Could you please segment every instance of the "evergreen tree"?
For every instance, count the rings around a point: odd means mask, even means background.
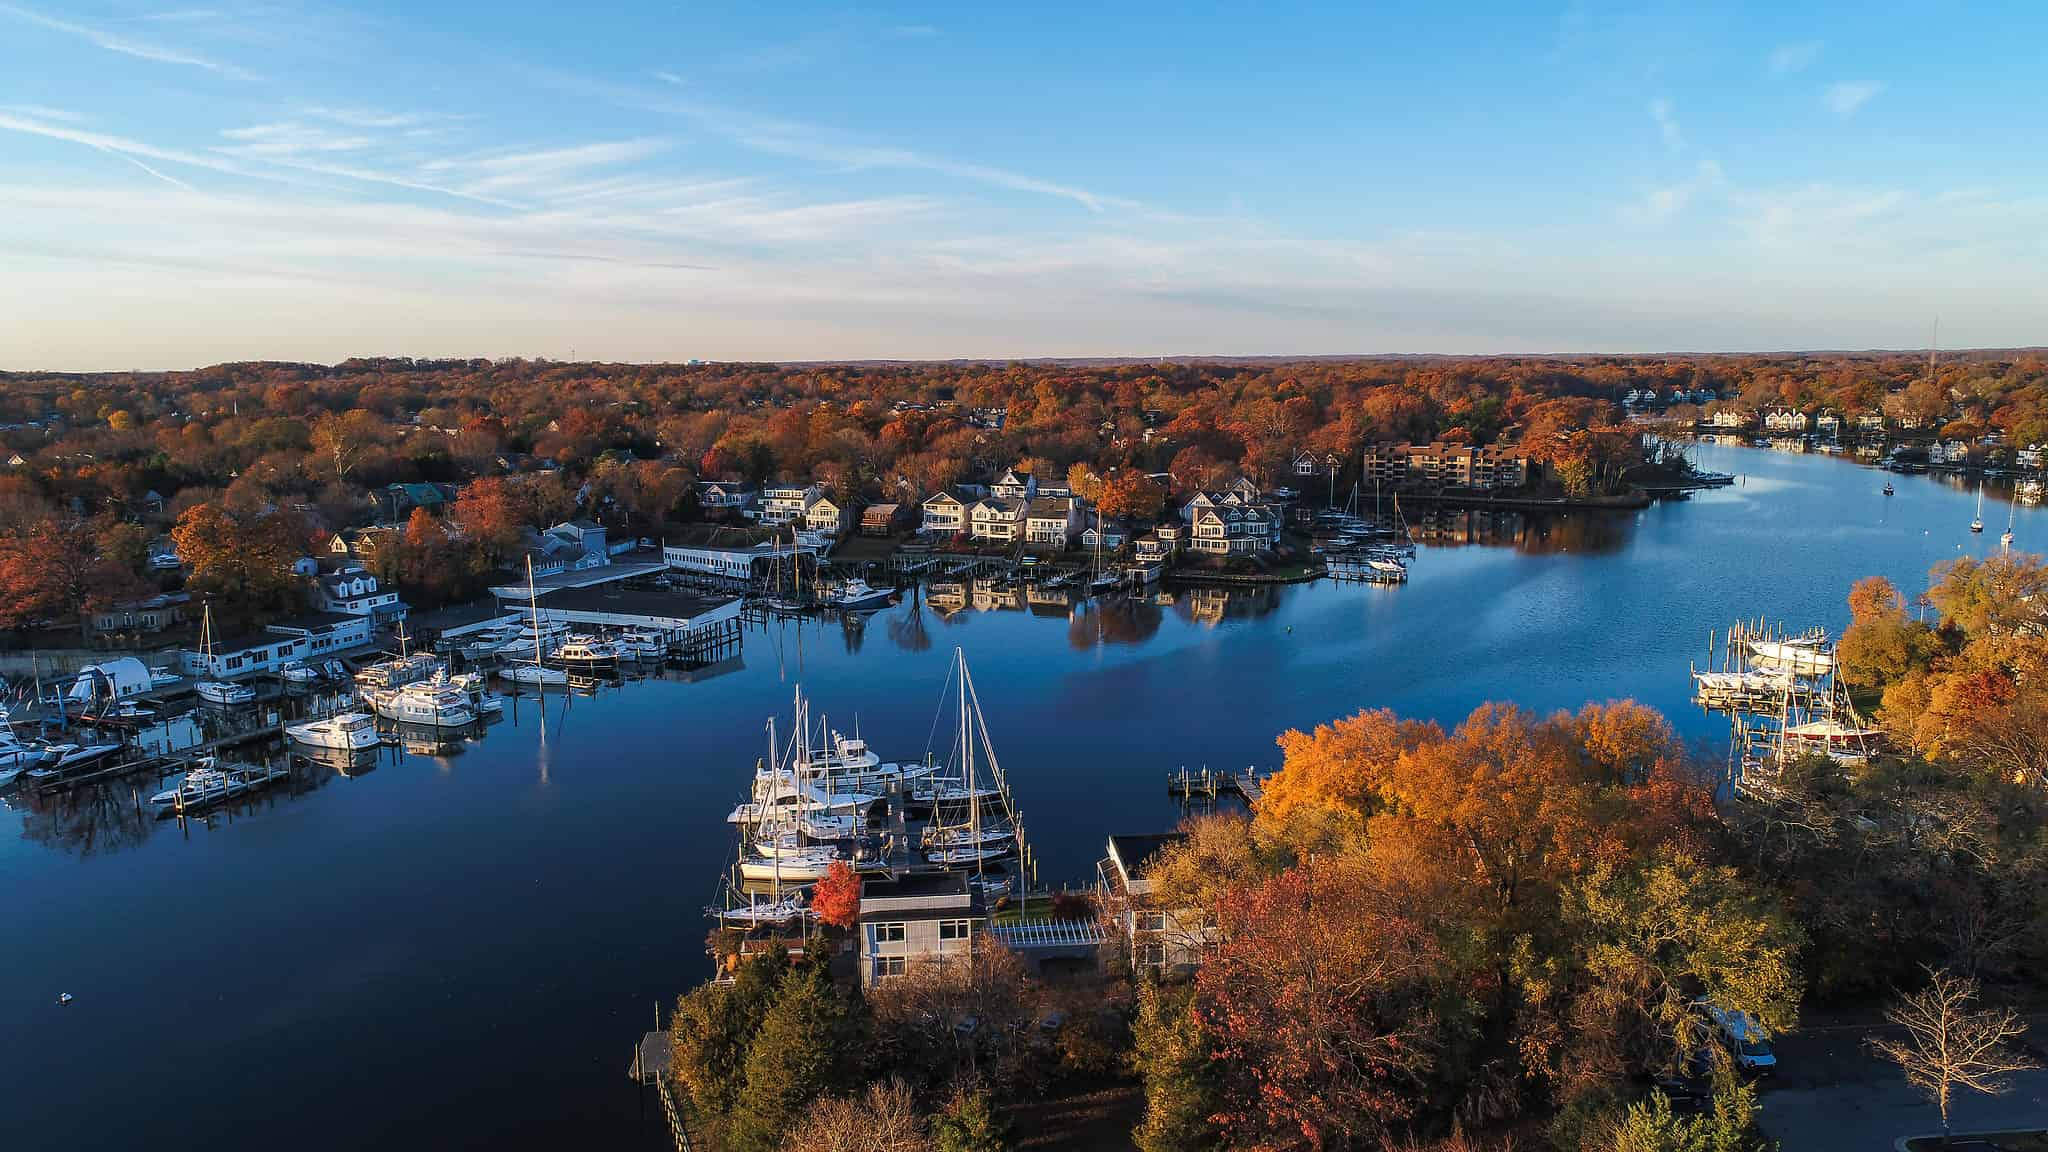
[[[932,1123],[934,1152],[1002,1152],[1009,1147],[1007,1126],[986,1090],[957,1091],[943,1111]]]
[[[849,1091],[864,1082],[864,1063],[872,1029],[867,1007],[857,990],[841,990],[831,982],[822,965],[814,963],[788,973],[746,1053],[744,1085],[732,1114],[729,1143],[734,1152],[773,1152],[808,1104],[823,1094]]]
[[[1210,1117],[1218,1110],[1207,1037],[1191,1005],[1191,990],[1148,983],[1140,987],[1133,1062],[1145,1088],[1146,1104],[1144,1120],[1132,1135],[1141,1152],[1191,1152],[1216,1147],[1218,1132]]]

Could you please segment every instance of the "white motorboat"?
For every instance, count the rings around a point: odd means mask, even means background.
[[[849,580],[828,597],[827,605],[845,611],[875,610],[888,606],[894,594],[892,590],[872,587],[862,578],[856,577]]]
[[[665,657],[669,650],[669,641],[661,632],[645,629],[628,629],[617,636],[613,641],[623,657],[644,660],[658,660]]]
[[[471,672],[447,677],[448,682],[468,695],[474,712],[478,715],[497,715],[504,710],[504,698],[488,690],[488,680],[483,674]]]
[[[195,686],[195,690],[201,699],[210,703],[222,705],[235,705],[253,702],[256,698],[256,691],[249,686],[229,681],[200,681]]]
[[[522,664],[498,670],[498,676],[513,683],[537,686],[559,686],[568,684],[569,676],[566,670],[530,664]]]
[[[361,690],[383,691],[400,688],[429,678],[442,669],[442,662],[430,653],[412,653],[375,662],[355,672],[354,681]]]
[[[573,670],[595,670],[616,667],[620,658],[620,650],[613,642],[589,636],[574,636],[563,641],[549,657],[554,663]]]
[[[51,754],[45,746],[23,743],[13,732],[10,714],[5,708],[0,708],[0,771],[10,771],[19,772],[42,764],[49,759]]]
[[[279,677],[287,683],[299,685],[307,685],[315,683],[320,679],[320,673],[301,662],[296,660],[285,663],[279,670]]]
[[[1803,676],[1824,676],[1834,670],[1834,655],[1826,646],[1825,638],[1817,636],[1806,636],[1785,640],[1751,639],[1748,644],[1751,659],[1758,667],[1784,671]]]
[[[374,704],[378,715],[396,722],[424,727],[453,728],[467,726],[476,720],[476,713],[467,692],[450,682],[442,675],[433,679],[406,685],[387,695],[375,699]]]
[[[58,779],[84,769],[119,752],[120,744],[96,744],[82,745],[66,743],[44,745],[46,757],[42,763],[29,767],[25,773],[29,779],[39,781]]]
[[[177,785],[151,796],[149,803],[161,814],[182,813],[191,814],[256,791],[286,777],[290,771],[283,766],[261,765],[245,765],[232,768],[220,768],[207,756],[200,766],[188,771]]]
[[[171,687],[183,682],[183,677],[177,673],[166,668],[151,667],[149,671],[152,689],[159,689]]]
[[[380,742],[374,714],[359,712],[346,712],[327,718],[289,727],[284,730],[292,740],[308,747],[352,751],[360,751],[374,748]]]

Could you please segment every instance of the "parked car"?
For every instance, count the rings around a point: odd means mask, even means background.
[[[1737,1069],[1753,1075],[1775,1075],[1776,1059],[1762,1025],[1745,1011],[1718,1007],[1710,998],[1702,997],[1693,1003],[1714,1026],[1720,1041],[1729,1051]]]

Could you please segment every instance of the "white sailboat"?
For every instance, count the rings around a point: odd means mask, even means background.
[[[2009,552],[2015,540],[2014,526],[2016,513],[2017,501],[2009,501],[2008,510],[2008,525],[2000,539],[2001,551]]]
[[[202,658],[208,678],[195,683],[196,693],[205,701],[222,705],[232,705],[253,702],[257,696],[254,689],[242,684],[210,678],[214,659],[210,600],[203,608],[201,648]]]
[[[1000,768],[986,730],[962,650],[956,649],[959,725],[957,740],[959,773],[957,779],[938,779],[933,789],[934,821],[925,830],[925,858],[929,863],[943,867],[979,866],[1018,853],[1014,815]],[[985,787],[980,783],[976,757],[979,749],[993,785]],[[983,808],[988,800],[1000,800],[1001,817],[985,820]]]
[[[1970,524],[1969,529],[1972,533],[1982,533],[1984,529],[1982,517],[1983,493],[1983,488],[1980,482],[1977,492],[1977,503],[1976,512]]]
[[[514,683],[531,685],[539,687],[567,685],[569,678],[568,672],[562,669],[546,667],[543,662],[545,653],[544,638],[547,634],[542,628],[537,607],[537,592],[534,581],[531,556],[527,560],[527,572],[529,585],[533,663],[519,664],[500,670],[501,677]]]

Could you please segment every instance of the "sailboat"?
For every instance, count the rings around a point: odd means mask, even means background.
[[[1093,563],[1093,575],[1088,586],[1090,592],[1099,593],[1115,588],[1121,583],[1122,578],[1114,573],[1104,573],[1101,568],[1101,549],[1105,532],[1101,510],[1098,505],[1096,540]]]
[[[1970,524],[1969,529],[1972,533],[1982,533],[1984,529],[1982,518],[1983,488],[1980,483],[1977,494],[1977,511]]]
[[[938,780],[932,790],[934,820],[923,833],[926,861],[942,867],[980,866],[1018,853],[1015,819],[1010,810],[1009,796],[983,720],[962,650],[956,649],[959,722],[959,781]],[[995,786],[985,787],[979,783],[975,754],[978,746]],[[985,800],[999,800],[1003,815],[985,820],[983,810]]]
[[[2016,513],[2016,502],[2009,502],[2008,511],[2008,525],[2000,539],[2001,549],[2009,551],[2015,541],[2014,520]]]
[[[514,683],[538,686],[559,686],[568,684],[569,674],[565,669],[547,667],[543,664],[545,635],[537,611],[537,592],[533,575],[532,560],[530,555],[527,562],[531,619],[531,630],[534,634],[533,651],[533,662],[529,664],[522,663],[500,670],[500,676]]]
[[[228,705],[249,703],[256,699],[256,693],[253,688],[229,681],[209,679],[197,682],[194,689],[202,699],[215,704]],[[202,660],[206,671],[211,675],[214,658],[210,600],[204,607],[202,623]]]
[[[791,549],[789,559],[793,588],[788,593],[777,589],[767,600],[768,607],[774,611],[786,613],[801,613],[805,607],[801,578],[801,554],[798,548],[796,529],[792,526]],[[778,558],[780,542],[777,538]]]

